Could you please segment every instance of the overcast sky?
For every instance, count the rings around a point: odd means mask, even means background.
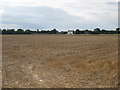
[[[1,25],[2,23],[2,27],[0,28],[12,28],[19,29],[17,28],[30,29],[38,29],[43,30],[56,28],[58,30],[62,30],[75,29],[79,28],[80,29],[93,29],[98,27],[102,29],[116,29],[114,28],[118,27],[118,0],[75,0],[0,0],[0,22],[2,19]]]

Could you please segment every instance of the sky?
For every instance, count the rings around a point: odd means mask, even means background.
[[[107,29],[116,29],[114,28],[118,27],[118,0],[1,0],[0,3],[0,28],[5,28],[9,29],[13,28],[16,29],[21,28],[26,29],[30,29],[37,30],[35,29],[44,30],[50,30],[55,28],[58,30],[64,30],[73,29],[71,30],[80,29],[92,29],[96,28]]]

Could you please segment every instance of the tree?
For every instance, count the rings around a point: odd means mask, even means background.
[[[17,29],[16,35],[17,34],[24,34],[24,30],[22,29]]]
[[[84,33],[85,34],[90,34],[89,30],[87,28]]]
[[[25,29],[25,34],[31,34],[31,32],[28,28],[26,31]]]
[[[120,28],[116,28],[116,33],[119,34]]]
[[[2,34],[7,34],[7,30],[5,29],[3,29],[2,32]]]
[[[94,30],[95,34],[100,34],[100,28],[95,28]]]
[[[59,32],[55,29],[54,29],[50,31],[50,34],[55,34]]]
[[[13,29],[7,29],[7,34],[14,34],[15,32],[15,30]]]
[[[37,29],[37,33],[40,33],[39,29]]]
[[[99,32],[100,32],[100,28],[95,28],[94,31]]]
[[[104,29],[102,29],[101,32],[102,34],[106,34],[106,30]]]
[[[0,34],[2,34],[2,30],[0,28]]]
[[[78,29],[75,30],[77,31],[73,32],[76,34],[80,34],[80,30]]]

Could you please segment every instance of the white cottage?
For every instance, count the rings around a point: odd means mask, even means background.
[[[73,30],[68,30],[67,34],[73,34]]]

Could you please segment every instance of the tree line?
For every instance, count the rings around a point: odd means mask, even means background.
[[[67,34],[67,31],[58,31],[57,29],[49,30],[38,30],[38,29],[34,31],[29,29],[26,30],[22,29],[16,29],[18,30],[12,29],[0,29],[1,32],[2,30],[2,34]],[[93,30],[81,30],[79,29],[73,30],[73,34],[119,34],[120,28],[116,28],[116,30],[107,30],[103,29],[101,30],[100,28],[96,28]]]

